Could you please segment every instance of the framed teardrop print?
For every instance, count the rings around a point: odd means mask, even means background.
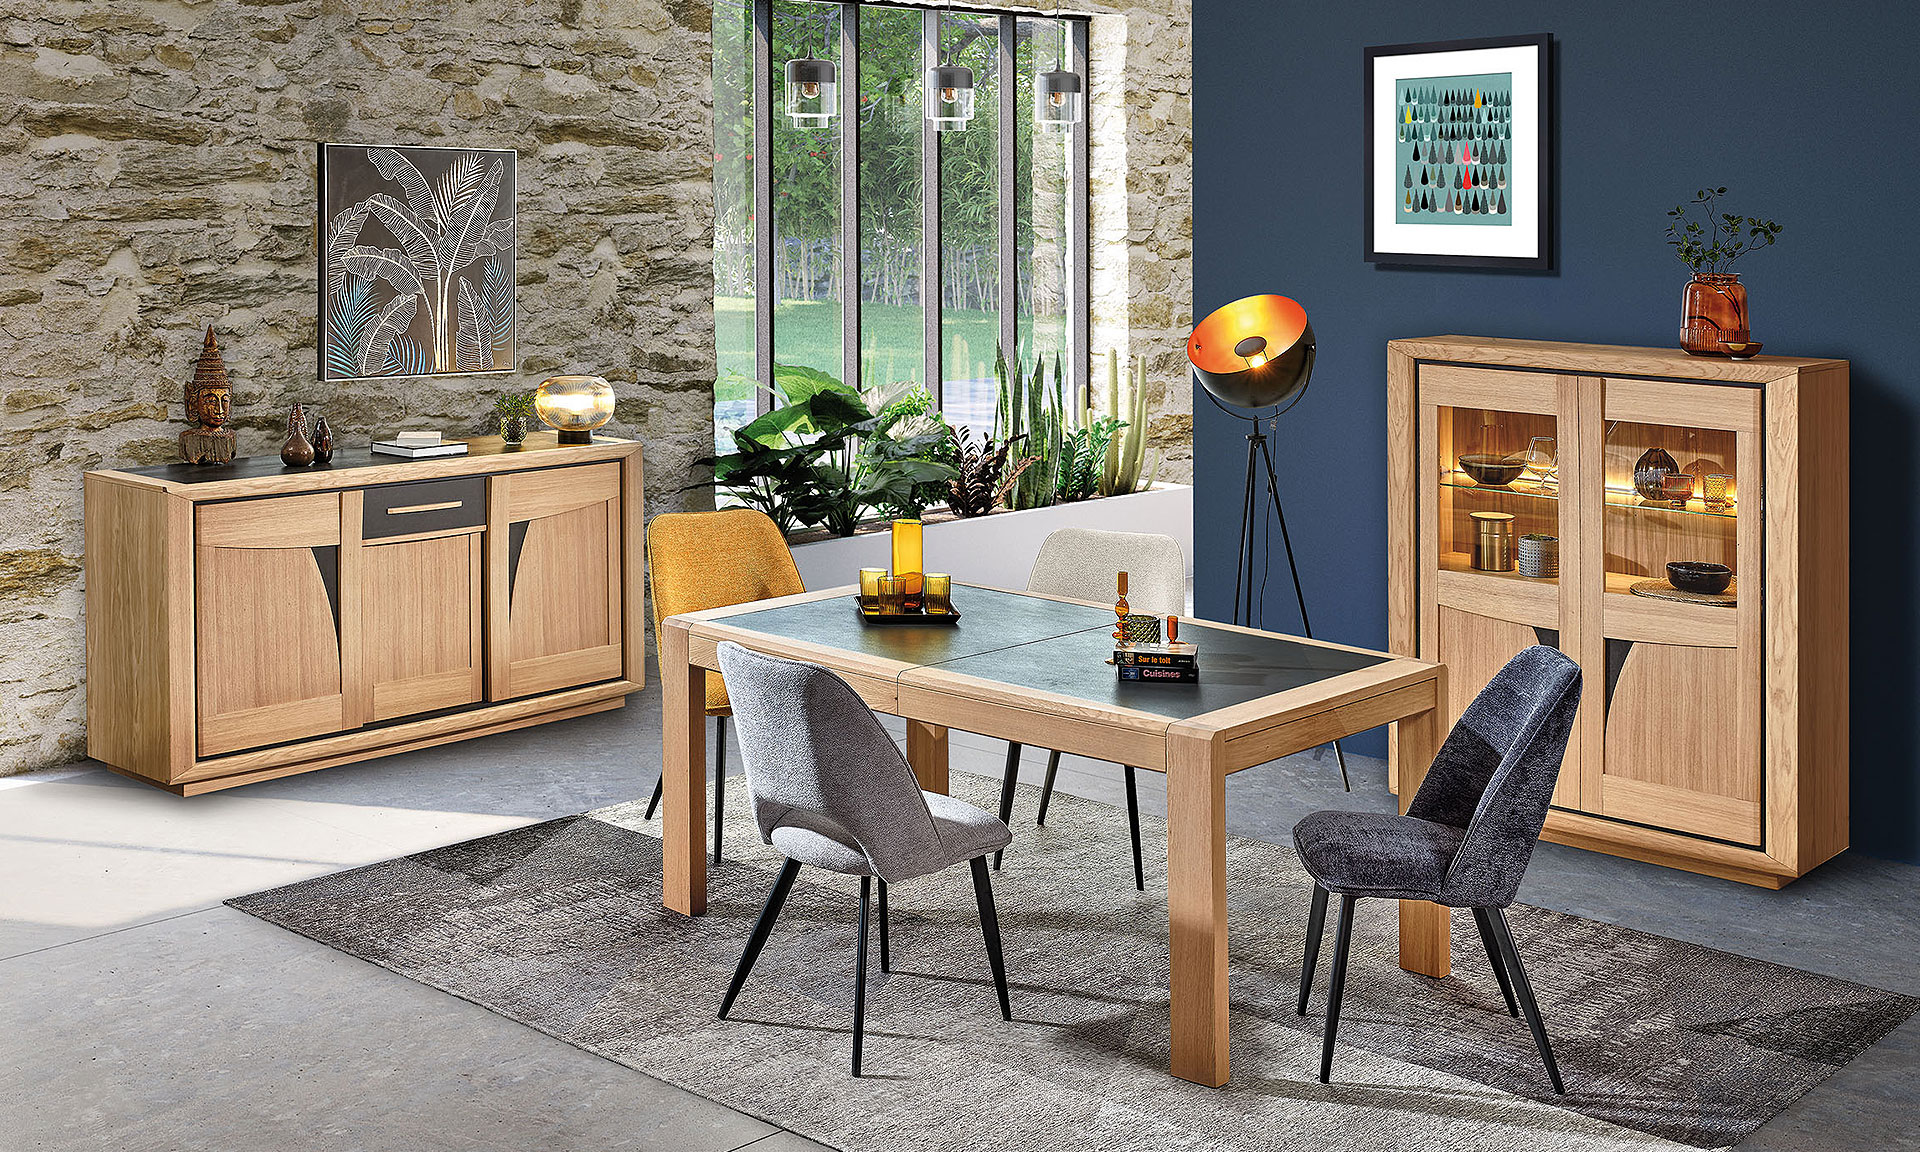
[[[1365,260],[1378,264],[1502,268],[1544,270],[1551,267],[1550,34],[1371,47],[1365,50]]]

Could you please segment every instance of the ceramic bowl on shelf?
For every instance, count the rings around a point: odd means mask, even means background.
[[[1732,573],[1730,568],[1722,564],[1707,562],[1678,561],[1667,563],[1668,581],[1675,588],[1682,591],[1704,594],[1718,594],[1724,592],[1731,581]]]
[[[1468,453],[1458,457],[1459,467],[1478,485],[1496,487],[1506,486],[1518,478],[1527,464],[1523,454]]]

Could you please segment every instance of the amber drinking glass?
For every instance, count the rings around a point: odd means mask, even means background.
[[[878,581],[879,591],[879,609],[881,615],[901,615],[908,611],[906,603],[906,583],[900,576],[881,576]]]
[[[953,610],[951,600],[951,579],[949,574],[941,573],[925,573],[923,579],[924,609],[931,614],[951,614]]]
[[[887,569],[874,567],[859,569],[859,595],[860,605],[863,611],[877,611],[880,603],[880,580],[888,575]]]

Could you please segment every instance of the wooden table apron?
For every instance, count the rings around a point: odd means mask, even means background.
[[[1183,720],[1009,685],[931,665],[914,664],[735,626],[727,618],[777,607],[844,598],[856,591],[847,587],[667,618],[657,645],[664,699],[663,904],[688,916],[706,912],[706,737],[703,678],[718,666],[716,644],[728,639],[755,650],[820,663],[841,675],[876,710],[908,721],[908,758],[923,788],[944,793],[948,790],[947,731],[949,727],[1166,773],[1168,792],[1168,895],[1170,940],[1171,1071],[1183,1079],[1215,1087],[1228,1081],[1226,842],[1225,776],[1380,724],[1393,724],[1392,773],[1403,811],[1444,738],[1445,667],[1351,648],[1383,662]],[[1437,978],[1450,973],[1450,911],[1429,902],[1400,903],[1400,967]],[[1265,636],[1276,635],[1198,620],[1208,628]],[[1010,637],[1006,649],[1027,643]]]

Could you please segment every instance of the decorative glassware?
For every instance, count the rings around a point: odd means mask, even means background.
[[[941,573],[925,573],[923,581],[924,610],[930,614],[951,614],[953,610],[951,599],[951,579],[949,574]]]
[[[887,575],[878,579],[879,612],[883,615],[901,615],[907,613],[905,581],[897,576]]]
[[[1680,473],[1680,468],[1670,453],[1658,446],[1647,449],[1634,464],[1633,482],[1636,492],[1645,500],[1659,502],[1667,500],[1666,477]]]
[[[1724,510],[1729,504],[1733,490],[1733,475],[1721,473],[1709,473],[1702,479],[1702,495],[1707,508],[1714,510]]]
[[[1545,488],[1557,485],[1557,451],[1555,438],[1550,436],[1533,436],[1524,455],[1525,465],[1524,474],[1528,474],[1540,487]]]
[[[529,431],[529,419],[525,416],[500,416],[500,434],[504,443],[510,446],[515,446],[523,444]]]
[[[1662,481],[1664,498],[1677,508],[1684,508],[1693,495],[1695,478],[1690,474],[1681,472],[1667,474]]]
[[[1680,339],[1682,349],[1693,355],[1726,355],[1722,343],[1744,344],[1750,341],[1747,292],[1737,273],[1698,273],[1686,285],[1683,300],[1683,326]]]
[[[1127,615],[1123,622],[1122,629],[1126,642],[1130,644],[1154,644],[1160,641],[1161,627],[1159,619],[1151,614],[1140,613]]]
[[[878,611],[880,603],[880,580],[888,575],[887,569],[875,567],[859,569],[859,595],[860,605],[863,611]]]
[[[592,431],[608,423],[614,412],[614,390],[603,377],[583,375],[566,375],[548,378],[536,389],[534,400],[536,413],[543,422],[557,431],[559,444],[587,444],[592,442]]]
[[[314,464],[327,466],[332,461],[336,446],[332,431],[325,417],[321,416],[314,422],[311,440]]]
[[[891,574],[901,580],[909,611],[921,611],[923,604],[923,523],[917,519],[899,519],[891,523]]]
[[[308,438],[305,415],[301,405],[295,403],[289,413],[287,435],[279,453],[284,465],[288,467],[306,467],[314,462],[314,450]]]

